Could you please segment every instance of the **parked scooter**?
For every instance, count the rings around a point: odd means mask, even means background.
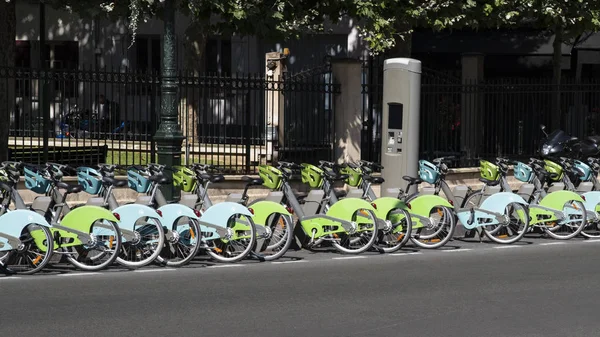
[[[546,158],[567,157],[581,159],[585,160],[586,158],[600,156],[600,136],[589,136],[584,139],[580,139],[569,135],[564,131],[559,129],[554,131],[549,134],[545,131],[546,127],[543,124],[539,126],[546,137],[541,144],[539,151],[541,157]]]

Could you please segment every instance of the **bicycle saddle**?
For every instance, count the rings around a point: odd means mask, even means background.
[[[126,180],[119,180],[109,177],[104,177],[103,176],[102,181],[115,187],[123,187],[128,185],[128,181]]]
[[[243,176],[241,179],[249,185],[252,186],[258,186],[263,184],[264,182],[265,181],[261,178],[255,178],[247,176]]]
[[[78,193],[82,191],[83,191],[83,186],[79,185],[71,185],[67,183],[60,181],[56,183],[56,185],[58,188],[65,189],[67,193]]]
[[[480,181],[484,183],[489,186],[495,186],[499,184],[500,182],[500,180],[489,180],[482,177],[480,177],[479,180]]]
[[[327,178],[331,180],[344,180],[348,178],[350,176],[347,174],[337,174],[337,173],[326,170],[324,171],[326,178]]]
[[[204,173],[200,175],[200,178],[204,180],[205,181],[209,181],[213,183],[217,183],[221,182],[225,180],[223,175],[219,174],[208,174]]]
[[[418,184],[422,183],[422,180],[419,178],[412,177],[408,176],[404,176],[401,178],[411,184]]]
[[[364,179],[364,180],[369,182],[372,184],[382,184],[385,180],[381,177],[366,176],[362,178]]]
[[[163,184],[168,184],[172,182],[169,178],[162,175],[153,175],[148,178],[150,181],[155,182],[162,185]]]

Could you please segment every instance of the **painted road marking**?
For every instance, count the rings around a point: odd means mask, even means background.
[[[101,273],[93,272],[90,272],[86,273],[78,273],[60,274],[56,276],[63,277],[71,277],[82,276],[97,275],[101,275]]]
[[[547,243],[543,243],[539,244],[541,246],[556,245],[562,245],[567,243],[564,242],[551,242]]]
[[[307,262],[309,261],[301,260],[297,260],[295,261],[276,261],[271,263],[274,264],[286,264],[303,263]]]
[[[170,271],[174,271],[178,269],[170,268],[165,268],[163,269],[153,269],[137,270],[133,271],[139,273],[157,272]]]
[[[210,268],[224,268],[239,267],[243,267],[246,265],[240,264],[226,264],[224,265],[216,265],[208,267]]]
[[[465,249],[459,249],[447,250],[443,250],[441,251],[447,253],[452,252],[459,252],[470,251],[473,249],[467,248],[463,248]]]
[[[493,248],[496,249],[504,249],[519,248],[526,247],[524,246],[519,246],[511,245],[509,246],[498,246]]]
[[[349,257],[340,257],[332,258],[332,260],[341,260],[358,259],[363,259],[367,257],[363,256],[351,256]]]
[[[411,252],[409,253],[400,253],[386,254],[389,256],[398,256],[415,255],[421,255],[424,253],[420,252]]]

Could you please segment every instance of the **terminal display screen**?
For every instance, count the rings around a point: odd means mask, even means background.
[[[389,110],[388,117],[388,129],[394,129],[401,130],[403,127],[403,104],[401,103],[388,103]]]

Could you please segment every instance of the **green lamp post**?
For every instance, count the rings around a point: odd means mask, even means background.
[[[182,144],[184,138],[178,120],[178,96],[176,46],[175,21],[175,0],[164,0],[164,28],[161,83],[161,93],[160,124],[154,136],[157,145],[158,163],[168,167],[181,164]],[[172,185],[163,186],[162,191],[168,202],[177,201],[180,196],[180,191]],[[171,178],[172,172],[167,170],[165,173]]]

